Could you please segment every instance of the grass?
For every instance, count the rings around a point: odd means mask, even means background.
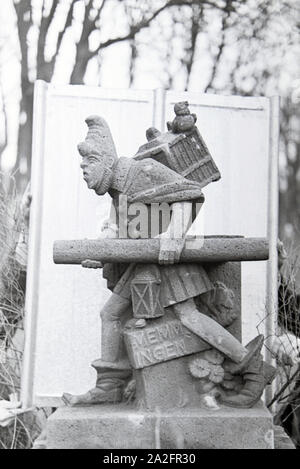
[[[0,173],[0,400],[9,400],[11,395],[20,396],[20,384],[22,361],[24,333],[23,329],[25,280],[26,276],[26,269],[17,260],[15,254],[15,248],[20,236],[22,237],[25,227],[25,222],[15,184],[13,178],[8,178]],[[40,430],[36,412],[29,412],[16,417],[7,427],[0,427],[0,449],[30,448],[34,439],[38,434]]]
[[[297,289],[297,283],[296,279],[299,273],[300,263],[300,249],[290,246],[285,261],[281,263],[279,278],[278,297],[278,323],[282,339],[285,345],[289,355],[294,354],[295,356],[300,354],[300,295]],[[277,358],[279,373],[279,378],[277,384],[277,389],[271,403],[277,403],[277,412],[275,416],[275,423],[283,426],[297,448],[300,449],[300,364],[291,365],[287,363],[287,358],[281,360]],[[295,337],[299,337],[298,341]]]

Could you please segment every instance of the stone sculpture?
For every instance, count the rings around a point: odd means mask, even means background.
[[[196,126],[196,116],[190,113],[187,101],[175,104],[175,120],[168,124],[169,131],[163,134],[153,127],[146,132],[148,142],[141,147],[134,158],[118,158],[108,125],[100,116],[87,117],[88,132],[85,142],[79,144],[78,149],[82,159],[81,167],[86,185],[100,196],[109,192],[113,205],[112,216],[104,225],[99,241],[113,244],[118,238],[139,247],[136,262],[118,263],[119,250],[114,253],[116,261],[103,263],[92,254],[92,249],[83,252],[82,267],[102,269],[112,295],[101,311],[102,327],[101,358],[92,363],[97,373],[96,386],[85,394],[78,396],[64,393],[63,401],[70,406],[125,402],[134,402],[137,408],[182,407],[189,405],[217,407],[220,403],[227,406],[247,408],[253,406],[259,400],[266,385],[274,377],[274,370],[263,362],[261,352],[264,336],[258,336],[245,347],[241,344],[234,324],[239,320],[235,297],[228,272],[236,272],[233,263],[221,264],[222,256],[215,255],[215,267],[209,267],[207,263],[182,262],[187,232],[204,201],[202,187],[220,178],[220,174]],[[147,228],[142,237],[155,239],[160,244],[157,262],[147,262],[142,246],[136,238],[138,234],[130,225],[132,204],[140,204],[146,208]],[[151,224],[151,206],[164,203],[172,215],[166,225],[161,221],[153,232]],[[225,239],[225,247],[230,250],[230,244],[236,239]]]
[[[176,103],[174,107],[174,111],[176,116],[172,122],[167,122],[167,126],[168,130],[174,133],[181,133],[186,132],[192,130],[197,120],[197,116],[195,114],[191,114],[189,108],[189,103],[186,101],[182,102]]]

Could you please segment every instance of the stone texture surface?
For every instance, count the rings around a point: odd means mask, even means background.
[[[194,405],[198,408],[201,404],[201,397],[197,390],[197,379],[194,378],[189,371],[188,366],[189,357],[183,357],[163,363],[158,364],[154,366],[135,371],[134,376],[136,380],[136,396],[137,402],[145,407],[149,410],[155,410],[156,408],[165,409],[183,408],[184,407]]]
[[[143,403],[146,408],[151,409],[159,408],[168,409],[185,405],[200,405],[200,396],[197,391],[197,381],[191,375],[188,369],[188,361],[191,354],[211,348],[209,345],[182,325],[180,321],[169,311],[163,318],[147,321],[146,327],[139,329],[125,329],[124,336],[130,362],[135,369],[136,389],[137,400]],[[205,266],[212,282],[221,281],[230,286],[235,296],[234,305],[237,318],[228,329],[239,341],[241,337],[241,267],[239,263],[228,262],[219,264],[209,264]]]
[[[234,306],[237,317],[231,325],[226,329],[234,336],[241,341],[242,336],[241,321],[241,264],[236,262],[227,262],[223,263],[208,263],[204,265],[204,267],[212,283],[219,281],[223,282],[226,285],[233,291],[234,295]]]
[[[114,286],[114,293],[101,312],[102,322],[102,358],[106,361],[104,378],[98,374],[96,390],[77,398],[70,396],[66,401],[74,405],[107,401],[107,394],[115,391],[114,387],[125,384],[108,363],[116,363],[120,353],[120,318],[130,305],[131,287],[135,286],[136,299],[145,306],[145,311],[135,311],[138,307],[133,300],[135,317],[141,318],[159,316],[156,311],[144,305],[144,293],[150,291],[148,300],[159,299],[157,285],[165,287],[171,283],[171,295],[166,287],[160,297],[161,305],[172,308],[180,320],[164,318],[135,330],[138,323],[124,333],[136,379],[137,389],[136,401],[126,407],[121,405],[71,409],[61,409],[48,421],[48,447],[97,448],[272,448],[273,434],[271,418],[261,406],[246,410],[227,408],[203,408],[197,389],[197,382],[189,372],[189,357],[211,345],[237,363],[241,363],[247,353],[240,342],[223,327],[231,322],[223,321],[227,311],[227,319],[234,320],[231,303],[211,289],[211,284],[203,268],[195,263],[215,263],[248,260],[264,260],[268,258],[268,241],[262,238],[220,237],[188,239],[178,244],[177,239],[164,236],[160,239],[106,239],[97,239],[55,243],[54,258],[55,263],[80,263],[87,260],[117,263],[153,263],[172,264],[177,260],[196,264],[192,273],[186,264],[169,270],[168,278],[155,278],[145,283],[145,275],[141,275],[138,282],[132,282],[130,267],[121,276],[105,276]],[[172,211],[168,232],[174,232],[178,213],[182,214],[184,202],[188,202],[191,210],[194,201],[204,202],[201,186],[214,179],[214,173],[207,173],[205,166],[199,163],[200,134],[193,135],[195,119],[186,109],[188,103],[178,103],[183,106],[184,117],[177,115],[171,127],[174,133],[191,130],[190,142],[178,141],[178,150],[171,153],[180,165],[173,170],[167,158],[165,166],[153,158],[140,160],[122,158],[112,165],[116,155],[109,159],[106,151],[112,143],[110,134],[106,130],[107,124],[95,115],[86,120],[89,130],[86,141],[79,145],[84,178],[89,188],[102,195],[109,190],[118,215],[117,219],[108,222],[112,227],[116,222],[119,227],[119,238],[129,238],[129,209],[134,202],[146,204],[165,202]],[[201,304],[208,311],[197,311],[194,298],[200,295],[214,295],[215,299]],[[232,278],[222,272],[230,283],[222,288],[231,288],[233,279],[237,282],[235,288],[240,296],[240,272]],[[103,134],[104,151],[99,143],[93,156],[93,141]],[[122,204],[122,199],[115,194],[126,195],[126,208]],[[145,220],[149,220],[150,208],[145,207]],[[188,232],[185,222],[181,236]],[[196,284],[197,288],[190,291],[189,284]],[[182,162],[188,166],[182,172]]]
[[[294,444],[290,437],[288,436],[283,427],[282,427],[278,425],[274,425],[274,449],[296,449]]]
[[[178,409],[174,412],[165,412],[159,413],[138,411],[128,406],[121,405],[109,406],[104,405],[82,408],[60,408],[48,419],[47,430],[47,449],[109,449],[140,448],[153,449],[158,448],[169,449],[273,449],[273,428],[271,414],[260,404],[251,409],[240,409],[222,408],[218,411],[191,408],[187,409]]]
[[[103,262],[135,262],[150,263],[157,262],[159,254],[160,242],[158,239],[97,239],[93,240],[73,240],[67,241],[63,240],[55,241],[53,251],[53,259],[56,264],[80,264],[87,259],[90,259]],[[191,240],[187,240],[189,244],[182,252],[181,257],[181,262],[207,262],[250,261],[267,260],[269,255],[268,239],[264,238],[208,238],[204,240],[204,245],[199,239]]]
[[[207,343],[202,340],[182,325],[183,324],[169,312],[163,318],[152,321],[148,321],[145,328],[137,329],[125,329],[124,334],[124,338],[130,362],[135,369],[148,366],[182,356],[184,356],[207,349]],[[241,340],[241,267],[240,263],[228,262],[217,264],[208,264],[204,266],[212,283],[219,281],[230,286],[234,294],[234,307],[236,315],[236,320],[226,329],[239,340]],[[200,309],[201,312],[207,312]]]
[[[172,360],[179,357],[188,355],[210,348],[208,344],[184,327],[180,321],[170,314],[166,314],[163,318],[148,321],[146,327],[138,329],[125,329],[123,334],[130,363],[136,369],[148,367],[162,362]]]
[[[147,158],[152,158],[161,163],[171,168],[171,169],[187,178],[199,182],[203,188],[211,182],[219,180],[221,175],[198,129],[194,126],[196,116],[191,114],[186,106],[187,115],[175,116],[173,123],[168,123],[173,132],[161,133],[154,128],[148,129],[147,134],[148,143],[141,146],[134,158],[140,160]],[[181,129],[185,128],[185,130],[178,130]]]
[[[236,363],[241,362],[247,353],[246,350],[239,341],[232,336],[225,328],[208,316],[195,309],[189,308],[183,308],[180,312],[180,319],[186,328],[187,328],[200,337],[214,348],[220,351]],[[173,307],[178,309],[178,304]]]

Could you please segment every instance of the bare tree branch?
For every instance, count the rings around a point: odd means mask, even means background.
[[[17,25],[21,54],[21,82],[22,96],[20,106],[20,114],[23,114],[26,118],[26,123],[19,126],[18,143],[18,148],[17,159],[15,167],[19,168],[21,159],[27,159],[29,170],[30,172],[31,153],[32,118],[33,98],[33,85],[29,79],[28,50],[28,34],[29,30],[32,25],[32,13],[31,0],[23,0],[14,4],[17,17]],[[19,173],[16,176],[18,186],[20,183]]]
[[[85,12],[81,37],[79,42],[82,42],[87,41],[90,34],[95,28],[95,19],[93,20],[90,19],[90,13],[93,7],[93,0],[89,0],[89,1],[85,8]]]
[[[100,50],[108,47],[113,44],[135,39],[136,34],[149,27],[150,25],[162,12],[171,7],[178,6],[187,5],[191,5],[194,3],[198,3],[202,0],[169,0],[161,7],[156,10],[147,18],[142,19],[140,22],[131,25],[129,32],[125,35],[114,38],[109,39],[106,41],[99,44],[98,48],[94,51],[90,53],[90,58],[97,54]],[[210,3],[205,1],[205,3]]]
[[[2,109],[1,111],[3,115],[4,119],[4,140],[5,141],[1,142],[0,151],[0,169],[1,167],[1,156],[6,147],[8,142],[7,129],[7,115],[6,111],[5,98],[2,85],[0,82],[0,90],[2,105]]]
[[[22,89],[26,94],[26,88],[28,85],[28,59],[27,42],[27,38],[28,32],[32,24],[31,15],[32,17],[31,4],[31,0],[23,0],[18,3],[15,3],[14,5],[17,16],[17,23],[19,39],[20,43],[21,55],[22,59],[21,62]],[[26,22],[24,19],[27,15],[29,17]]]
[[[107,0],[102,0],[102,3],[98,10],[98,12],[95,19],[95,26],[96,24],[96,23],[100,18],[103,10],[107,2]]]
[[[210,78],[206,86],[205,91],[206,92],[211,88],[217,73],[218,67],[219,64],[223,53],[226,41],[226,32],[228,28],[228,22],[231,15],[234,10],[232,5],[233,1],[231,0],[226,0],[226,5],[222,19],[221,34],[221,40],[218,51],[217,55],[215,57],[214,64],[212,69]]]
[[[237,62],[237,68],[249,63],[251,55],[257,53],[257,43],[265,41],[265,31],[269,26],[268,19],[274,10],[274,5],[271,0],[258,0],[258,6],[254,6],[250,0],[164,0],[157,5],[156,1],[146,0],[142,2],[138,0],[116,0],[111,3],[107,0],[103,0],[99,6],[95,7],[92,0],[86,0],[81,34],[76,46],[76,56],[70,80],[72,84],[84,83],[84,78],[89,61],[95,57],[99,57],[99,53],[114,44],[127,42],[130,48],[131,56],[129,67],[130,85],[134,79],[136,59],[139,51],[139,33],[150,27],[160,15],[167,11],[171,15],[182,9],[183,14],[179,16],[178,22],[183,23],[191,12],[189,24],[189,39],[184,59],[181,61],[186,71],[186,90],[189,86],[197,47],[197,37],[204,24],[203,20],[206,13],[214,10],[222,13],[222,21],[219,45],[206,89],[213,89],[215,81],[224,52],[229,28],[237,32],[237,52],[240,57]],[[70,1],[64,24],[58,33],[53,55],[50,60],[45,60],[45,47],[48,37],[49,28],[53,26],[62,0],[53,0],[47,13],[43,7],[44,14],[41,20],[38,41],[37,76],[47,81],[51,81],[64,38],[67,31],[72,25],[74,16],[74,10],[76,3],[83,0],[74,0]],[[27,116],[31,120],[33,86],[28,77],[28,31],[32,25],[31,10],[31,4],[34,0],[20,0],[15,5],[17,15],[22,61],[22,96],[21,111],[25,111]],[[100,39],[94,50],[90,50],[90,39],[93,32],[101,29],[105,11],[112,5],[124,6],[124,17],[127,21],[127,30],[122,34],[117,32],[115,37],[109,36],[105,39]],[[250,73],[253,80],[253,88],[250,81],[250,89],[240,89],[241,94],[262,93],[268,77],[262,70],[255,71],[251,69]],[[171,39],[164,49],[164,61],[166,77],[171,87],[173,80],[168,65],[171,61],[174,54],[169,52],[173,46]],[[236,90],[243,87],[240,71],[233,70],[231,73],[232,83],[227,83],[227,89]],[[287,10],[288,2],[283,2],[283,7],[279,10],[291,17],[291,9]],[[21,135],[23,149],[30,144],[30,138]],[[245,49],[250,42],[255,44],[254,48],[245,54]],[[251,14],[245,18],[245,5]],[[28,155],[30,151],[21,150]],[[21,133],[25,130],[21,124]],[[26,131],[30,134],[30,125]]]
[[[75,4],[80,0],[73,0],[71,4],[67,15],[65,24],[63,29],[62,30],[58,35],[56,50],[54,55],[54,59],[56,59],[57,55],[58,55],[63,38],[66,31],[72,24],[73,17]]]
[[[47,16],[44,15],[45,6],[43,1],[42,10],[42,16],[39,30],[39,34],[37,52],[37,77],[43,79],[47,79],[47,77],[43,76],[43,70],[46,64],[45,59],[45,51],[46,39],[48,32],[50,26],[54,16],[58,3],[57,1],[52,0],[52,4],[49,12]]]
[[[93,7],[93,0],[89,0],[85,7],[85,11],[80,39],[76,45],[76,54],[74,67],[71,75],[70,82],[73,84],[82,84],[87,65],[90,59],[98,54],[98,52],[91,53],[89,49],[89,37],[92,31],[96,29],[96,23],[100,20],[100,16],[102,12],[106,2],[106,0],[103,0],[102,4],[99,8],[98,12],[94,19],[90,19],[90,14]]]
[[[190,32],[190,43],[185,55],[184,64],[185,65],[187,74],[186,79],[185,90],[188,90],[190,82],[191,74],[196,52],[196,46],[198,35],[200,31],[201,25],[201,21],[203,18],[203,7],[195,4],[192,8],[192,14]]]
[[[131,26],[130,30],[126,35],[108,39],[107,41],[100,43],[98,47],[93,51],[89,52],[89,58],[91,58],[98,54],[100,50],[108,47],[116,43],[124,42],[129,40],[133,40],[138,33],[145,29],[149,27],[152,22],[164,11],[169,8],[177,6],[208,5],[218,9],[223,10],[223,8],[216,4],[208,0],[168,0],[164,5],[156,10],[147,18],[145,18],[136,24]],[[233,4],[234,0],[227,0],[227,2],[232,2]]]

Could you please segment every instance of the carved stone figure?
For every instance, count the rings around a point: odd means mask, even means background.
[[[167,128],[174,133],[179,133],[186,132],[192,130],[197,120],[197,116],[195,114],[191,114],[189,109],[189,105],[187,101],[182,102],[175,103],[174,110],[176,116],[173,122],[167,122]]]
[[[176,117],[168,127],[170,131],[163,135],[155,128],[147,129],[147,143],[142,146],[134,158],[118,158],[108,126],[102,117],[92,116],[87,119],[88,133],[85,142],[79,144],[78,149],[82,159],[81,167],[86,185],[100,196],[108,192],[112,199],[112,216],[103,226],[101,238],[135,238],[138,231],[132,229],[133,204],[141,204],[146,210],[145,217],[151,221],[142,237],[146,238],[155,237],[159,239],[160,247],[157,263],[145,263],[141,251],[139,263],[104,263],[88,257],[81,263],[84,268],[103,268],[103,273],[112,295],[101,311],[102,327],[101,358],[92,363],[97,373],[96,386],[85,394],[78,396],[63,394],[64,403],[71,406],[126,401],[133,401],[135,390],[143,380],[143,387],[151,373],[163,373],[166,361],[170,364],[169,369],[183,366],[189,370],[191,381],[191,395],[197,383],[197,395],[206,394],[217,397],[223,404],[236,407],[249,407],[255,404],[260,398],[266,383],[271,380],[273,370],[264,365],[261,353],[264,338],[260,335],[246,347],[227,329],[237,317],[234,302],[234,295],[229,286],[219,281],[212,283],[204,264],[180,261],[188,230],[204,201],[202,186],[220,178],[220,174],[195,124],[196,116],[190,113],[187,102],[175,104]],[[153,204],[165,204],[171,215],[166,227],[161,221],[153,232],[151,220]],[[143,405],[146,401],[137,391],[137,400]],[[188,399],[183,389],[182,404]],[[158,337],[165,343],[155,347],[159,342]],[[132,369],[141,371],[133,376]]]

